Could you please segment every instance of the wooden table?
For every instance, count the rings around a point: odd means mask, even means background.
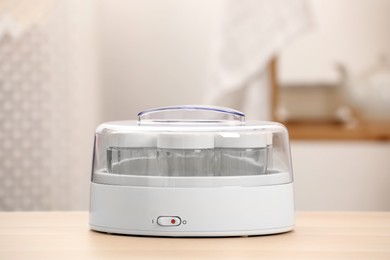
[[[278,259],[390,259],[390,212],[297,212],[297,225],[293,232],[277,235],[250,237],[216,238],[164,238],[111,235],[95,232],[88,229],[88,212],[43,212],[19,213],[0,213],[0,260],[30,259],[139,259]]]

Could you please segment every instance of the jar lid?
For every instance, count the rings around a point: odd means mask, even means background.
[[[214,135],[210,133],[162,133],[158,135],[157,142],[157,147],[161,148],[174,149],[207,149],[214,148]]]
[[[234,148],[265,148],[269,142],[272,144],[272,132],[270,138],[268,133],[262,132],[248,133],[226,132],[222,132],[215,136],[215,147]]]
[[[126,132],[115,132],[117,133],[112,133],[109,138],[108,145],[108,146],[113,147],[126,147],[131,148],[152,147],[156,147],[157,139],[157,135],[154,133],[148,132],[140,133],[134,132],[130,133]]]

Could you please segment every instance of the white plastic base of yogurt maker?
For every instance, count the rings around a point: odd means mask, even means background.
[[[274,185],[247,187],[232,186],[228,187],[189,188],[126,186],[91,183],[90,228],[97,231],[111,233],[137,235],[181,237],[243,236],[272,234],[286,232],[292,230],[294,226],[294,214],[293,183]]]

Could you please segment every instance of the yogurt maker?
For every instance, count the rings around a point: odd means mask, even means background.
[[[294,212],[293,181],[288,134],[287,129],[279,123],[255,121],[245,121],[244,113],[231,109],[206,106],[174,106],[147,110],[138,113],[138,121],[122,121],[103,123],[97,128],[95,136],[90,199],[90,226],[93,230],[111,233],[138,235],[163,236],[241,236],[271,234],[291,231],[294,226]]]

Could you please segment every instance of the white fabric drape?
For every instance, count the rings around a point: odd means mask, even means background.
[[[64,1],[44,0],[31,1],[25,0],[10,0],[0,3],[0,180],[0,210],[46,210],[87,209],[92,155],[93,133],[97,123],[99,94],[96,70],[96,60],[93,24],[93,1],[84,1],[68,0]]]
[[[218,105],[231,107],[241,110],[246,113],[248,118],[265,120],[270,118],[269,80],[267,66],[273,56],[292,40],[310,27],[310,16],[304,0],[244,0],[240,1],[230,0],[223,3],[225,8],[220,27],[220,33],[215,41],[213,53],[214,58],[209,89],[207,93],[206,102]]]

